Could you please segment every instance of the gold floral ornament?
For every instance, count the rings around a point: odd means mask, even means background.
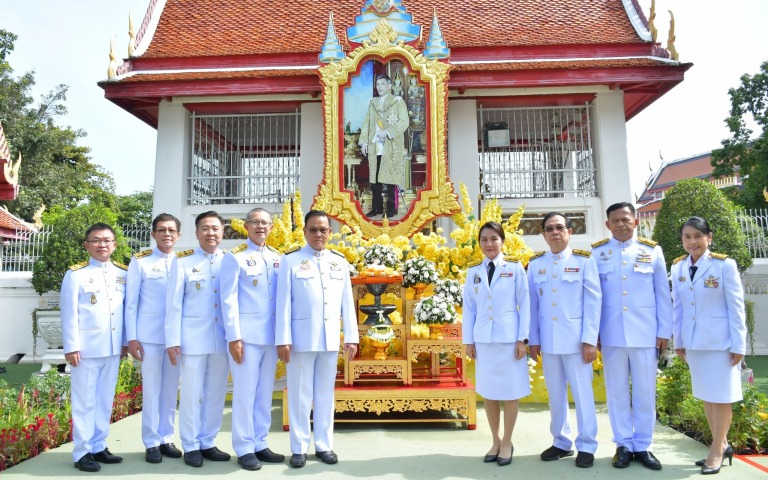
[[[311,208],[323,210],[342,223],[354,228],[359,227],[361,236],[374,239],[384,233],[392,237],[413,235],[425,224],[440,216],[451,215],[461,209],[447,170],[447,135],[448,73],[451,67],[448,62],[426,58],[420,51],[400,41],[394,44],[397,34],[389,22],[382,18],[369,36],[372,41],[364,41],[363,45],[350,52],[345,58],[320,67],[318,71],[323,89],[325,152],[324,177]],[[389,59],[398,59],[425,84],[431,103],[429,110],[429,140],[425,143],[431,146],[429,153],[431,167],[427,173],[427,188],[421,189],[413,204],[411,213],[401,220],[390,223],[386,218],[378,225],[371,222],[361,214],[358,203],[353,193],[344,187],[341,160],[343,142],[341,112],[343,90],[350,82],[350,76],[358,72],[361,64],[370,60],[385,62]]]

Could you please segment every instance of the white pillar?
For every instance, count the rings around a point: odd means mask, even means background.
[[[182,223],[182,235],[181,240],[188,244],[194,244],[194,217],[186,218],[184,214],[189,190],[188,178],[190,173],[190,161],[191,153],[189,119],[188,111],[181,104],[162,100],[159,105],[154,187],[153,217],[160,213],[169,213],[180,219]]]
[[[472,203],[471,207],[477,210],[479,190],[479,182],[478,139],[477,110],[476,99],[451,99],[448,104],[448,174],[455,186],[456,195],[460,195],[459,185],[462,181],[466,186]],[[448,217],[438,220],[438,226],[443,228],[445,234],[455,227]]]
[[[302,196],[302,202],[301,207],[304,213],[309,211],[314,201],[314,197],[317,193],[318,186],[322,180],[325,158],[323,128],[325,123],[322,114],[322,103],[303,103],[301,107],[301,131],[300,135],[301,155],[299,188]]]

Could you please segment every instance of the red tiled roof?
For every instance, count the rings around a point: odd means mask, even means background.
[[[4,208],[0,208],[0,229],[16,230],[27,231],[36,231],[36,228],[13,215]]]
[[[711,155],[710,153],[692,158],[674,162],[667,165],[649,188],[649,190],[659,188],[659,186],[672,183],[689,178],[710,176],[713,170],[711,163]]]
[[[309,0],[271,1],[219,0],[202,4],[197,0],[168,0],[144,58],[217,56],[306,52],[319,52],[325,37],[329,14],[333,11],[336,29],[342,43],[346,38],[346,27],[352,25],[363,4],[363,0]],[[512,0],[508,1],[474,0],[443,2],[427,2],[416,0],[403,0],[403,5],[416,24],[422,25],[422,43],[426,40],[434,6],[444,36],[450,48],[508,46],[632,43],[642,42],[628,19],[621,0]]]

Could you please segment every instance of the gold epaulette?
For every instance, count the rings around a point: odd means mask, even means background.
[[[340,252],[335,250],[329,249],[329,251],[342,257],[346,259],[345,255],[344,254]]]
[[[292,249],[285,252],[285,255],[287,255],[298,251],[302,248],[300,247],[296,247]]]
[[[132,256],[136,258],[142,258],[151,255],[153,252],[152,248],[147,250],[144,250],[136,253]]]
[[[724,260],[728,258],[728,255],[719,253],[716,253],[712,252],[711,254],[710,252],[710,257],[713,258],[720,260]]]
[[[267,245],[267,248],[274,253],[278,255],[281,255],[281,253],[275,248],[271,246]]]
[[[244,243],[240,245],[231,249],[230,251],[231,253],[236,254],[245,250],[249,247],[248,246],[246,243]]]
[[[127,272],[128,267],[124,264],[119,262],[112,261],[113,264],[117,267],[123,270],[126,270]]]
[[[534,255],[530,257],[529,261],[544,256],[546,252],[544,251],[539,251],[532,254]]]
[[[510,256],[505,256],[504,259],[505,261],[510,262],[518,263],[519,261],[519,259],[514,258]]]
[[[637,241],[645,245],[652,247],[658,246],[658,242],[642,237],[638,237]]]
[[[75,271],[83,268],[89,265],[89,261],[86,260],[86,261],[81,262],[73,265],[69,267],[70,270]]]
[[[176,257],[179,258],[183,258],[191,255],[194,253],[194,249],[190,249],[188,250],[187,250],[176,252]]]
[[[591,252],[589,251],[578,249],[573,249],[572,252],[575,256],[576,255],[588,258],[591,256]]]
[[[483,260],[480,260],[476,261],[467,265],[467,268],[471,268],[479,265],[483,263]]]
[[[678,257],[673,260],[672,265],[674,265],[685,259],[688,255],[687,254]]]
[[[594,248],[598,247],[605,244],[609,242],[610,238],[606,238],[591,244],[591,247]]]

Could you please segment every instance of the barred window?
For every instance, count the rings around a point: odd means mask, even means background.
[[[590,197],[597,197],[596,181],[591,138],[591,104],[581,106],[524,108],[478,108],[478,123],[481,139],[479,151],[480,179],[480,193],[487,199]]]
[[[189,181],[188,205],[227,204],[282,204],[298,187],[300,171],[300,112],[291,113],[232,115],[196,115],[192,112],[192,154]]]

